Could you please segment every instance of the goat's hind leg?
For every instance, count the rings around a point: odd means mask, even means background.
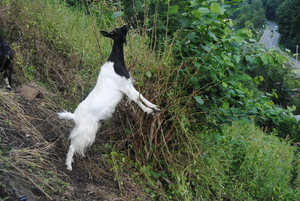
[[[66,164],[67,168],[67,169],[71,171],[72,169],[72,165],[71,165],[73,161],[73,157],[75,152],[74,146],[73,148],[72,143],[69,148],[69,150],[67,154]]]

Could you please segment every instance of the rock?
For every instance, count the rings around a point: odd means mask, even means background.
[[[23,86],[18,92],[20,95],[31,100],[35,99],[39,94],[40,92],[38,90],[31,87],[25,86]]]

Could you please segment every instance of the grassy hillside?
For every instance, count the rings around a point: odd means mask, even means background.
[[[68,147],[68,135],[73,126],[72,122],[58,121],[56,113],[64,109],[73,111],[94,86],[100,68],[108,56],[111,49],[111,41],[100,36],[99,31],[103,29],[108,31],[125,23],[121,18],[112,19],[111,15],[116,9],[104,6],[96,8],[97,12],[91,15],[67,6],[59,1],[41,0],[13,0],[0,2],[0,32],[10,43],[15,53],[14,67],[16,72],[13,76],[15,90],[11,92],[6,91],[2,82],[0,92],[1,101],[0,106],[0,200],[15,200],[18,194],[26,195],[29,200],[252,200],[297,200],[299,196],[299,147],[290,145],[288,141],[281,140],[275,136],[266,134],[249,122],[237,121],[230,126],[225,125],[217,129],[210,129],[194,123],[190,118],[190,99],[186,98],[187,91],[182,87],[189,82],[183,79],[174,79],[181,69],[181,65],[176,65],[172,58],[172,45],[159,55],[149,50],[147,44],[149,39],[143,30],[130,30],[128,37],[128,43],[125,47],[125,62],[135,80],[135,85],[144,96],[161,107],[162,111],[152,116],[147,116],[133,103],[126,103],[126,97],[120,104],[111,120],[105,122],[98,132],[96,142],[88,151],[85,158],[76,156],[72,173],[64,168],[65,157]],[[41,95],[33,100],[28,100],[15,92],[24,85],[37,88]]]

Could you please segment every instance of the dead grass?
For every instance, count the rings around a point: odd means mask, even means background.
[[[86,158],[76,157],[75,169],[71,172],[67,171],[64,166],[65,156],[68,146],[68,142],[67,137],[73,124],[59,121],[56,116],[58,109],[48,96],[30,101],[16,94],[0,90],[0,97],[1,99],[0,110],[2,114],[0,118],[0,160],[5,168],[1,168],[0,181],[6,186],[0,186],[3,195],[10,196],[11,201],[16,197],[15,193],[9,184],[4,173],[9,174],[17,190],[22,186],[34,195],[36,200],[110,200],[117,198],[124,200],[132,200],[138,197],[148,200],[142,189],[132,181],[128,175],[119,175],[123,181],[121,187],[117,182],[111,166],[106,160],[107,160],[99,151],[105,152],[103,145],[105,141],[108,142],[107,138],[113,130],[109,128],[108,129],[99,131],[100,136],[96,143],[96,148],[91,148],[88,152]]]

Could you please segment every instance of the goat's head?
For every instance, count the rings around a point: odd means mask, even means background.
[[[128,31],[127,26],[125,25],[121,26],[120,28],[116,28],[112,31],[111,32],[101,31],[100,32],[103,36],[111,38],[116,42],[121,42],[126,43],[126,35]]]

